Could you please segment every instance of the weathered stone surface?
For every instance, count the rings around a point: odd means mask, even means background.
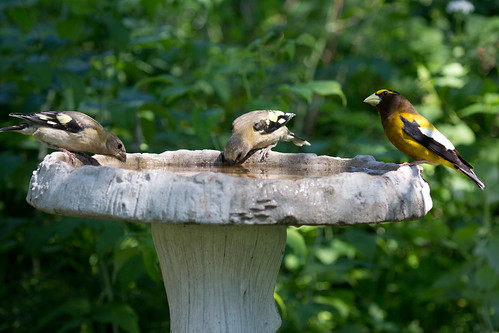
[[[152,223],[182,223],[236,225],[269,224],[309,225],[334,224],[352,224],[388,221],[399,221],[423,217],[432,207],[429,186],[421,177],[417,167],[399,167],[395,164],[378,162],[370,156],[358,156],[352,159],[343,159],[311,154],[286,154],[271,152],[265,161],[260,163],[258,153],[254,155],[241,167],[222,167],[216,161],[220,153],[212,150],[192,151],[181,150],[155,154],[128,154],[126,166],[111,157],[95,156],[102,166],[83,165],[79,160],[76,167],[70,164],[66,155],[58,152],[48,155],[33,174],[27,199],[30,204],[45,212],[62,215],[111,219]]]
[[[264,226],[234,226],[155,223],[151,225],[152,234],[160,263],[170,311],[170,331],[191,333],[208,332],[231,333],[265,333],[276,332],[282,323],[274,299],[274,290],[279,269],[286,243],[286,225]]]

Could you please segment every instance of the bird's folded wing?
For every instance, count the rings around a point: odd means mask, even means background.
[[[29,114],[11,114],[12,116],[24,119],[38,125],[66,131],[73,133],[77,133],[83,130],[84,127],[72,117],[68,114],[54,111],[44,111],[46,112],[41,112]]]
[[[269,119],[263,119],[253,125],[254,130],[263,134],[266,133],[271,133],[277,130],[283,126],[284,125],[276,121],[273,121]]]
[[[284,114],[284,116],[280,116],[275,120],[277,121],[272,121],[270,118],[262,119],[254,124],[253,126],[254,130],[260,132],[261,134],[270,133],[274,132],[275,131],[283,126],[290,120]]]
[[[434,128],[425,128],[419,125],[415,118],[412,122],[402,116],[400,116],[404,126],[403,131],[423,146],[437,155],[453,163],[463,163],[470,168],[473,168],[464,159],[460,158],[455,149],[454,145],[440,132]]]

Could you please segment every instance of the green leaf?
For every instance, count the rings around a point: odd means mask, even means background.
[[[305,98],[308,103],[312,103],[313,95],[315,93],[322,96],[335,95],[340,97],[343,105],[346,105],[346,98],[343,92],[339,83],[335,81],[310,81],[312,82],[301,83],[295,84],[291,86],[289,85],[283,85],[280,87],[280,91],[291,92]]]
[[[490,240],[487,249],[487,257],[489,265],[498,273],[499,273],[499,237],[498,235],[494,235]]]
[[[142,260],[146,274],[155,282],[157,283],[160,281],[161,273],[159,266],[158,256],[157,255],[152,238],[148,235],[140,239],[139,238],[140,244],[140,251],[142,256]]]
[[[157,76],[147,77],[143,79],[137,81],[135,85],[135,88],[141,88],[146,85],[148,85],[152,83],[169,84],[173,83],[175,84],[179,84],[181,83],[179,79],[171,75],[159,75]]]
[[[339,257],[339,253],[330,247],[323,247],[316,250],[316,256],[320,261],[321,262],[326,265],[330,265],[335,262],[338,258]]]
[[[459,116],[464,117],[479,113],[484,114],[499,114],[499,94],[489,93],[484,95],[480,102],[472,104],[464,108],[459,111]]]
[[[496,153],[499,147],[495,145],[481,151],[480,155],[484,157],[480,159],[480,164],[478,164],[476,169],[476,173],[481,176],[484,181],[486,185],[486,199],[489,204],[495,204],[499,203],[499,191],[495,190],[499,187],[499,165],[497,160]],[[487,158],[491,158],[491,160],[486,160]]]
[[[447,87],[462,88],[465,83],[465,75],[467,74],[467,70],[459,63],[454,62],[449,64],[445,65],[442,70],[442,76],[435,79],[435,86]]]
[[[452,240],[456,242],[459,246],[461,248],[468,248],[472,246],[475,242],[476,232],[478,228],[478,225],[472,224],[471,224],[463,226],[455,231],[452,237]]]
[[[95,3],[91,1],[69,1],[67,2],[71,4],[71,6],[69,6],[70,11],[76,16],[84,17],[90,15],[96,11]]]
[[[291,41],[287,41],[283,49],[287,55],[289,59],[293,59],[295,57],[296,49],[295,43]]]
[[[218,75],[217,74],[212,81],[212,85],[215,90],[217,94],[222,100],[224,103],[228,103],[230,101],[231,95],[231,86],[229,81],[226,76]]]
[[[112,16],[108,16],[105,20],[105,24],[106,24],[110,34],[109,41],[109,46],[113,49],[119,51],[125,49],[128,45],[130,39],[128,30],[122,22],[121,19],[116,18]]]
[[[90,326],[88,322],[82,317],[78,317],[78,318],[64,322],[58,329],[55,333],[75,332],[84,333],[93,333],[93,331],[89,331],[88,327]],[[87,327],[87,329],[84,328]]]
[[[145,273],[144,268],[141,257],[137,251],[136,254],[132,257],[126,262],[121,267],[116,276],[116,281],[121,291],[124,292],[129,289],[131,285],[138,282],[139,278]]]
[[[62,21],[61,21],[57,23],[56,28],[58,35],[62,38],[64,38],[72,40],[76,40],[80,37],[82,26],[83,28],[83,23],[84,23],[82,19],[80,19],[72,17],[72,18]]]
[[[93,317],[96,321],[118,325],[120,327],[125,331],[131,333],[139,333],[140,331],[138,323],[138,317],[135,311],[129,306],[125,304],[121,303],[111,303],[100,306],[95,309],[95,313]]]
[[[199,91],[208,96],[212,96],[214,93],[214,86],[217,84],[215,83],[214,82],[213,86],[206,80],[200,80],[196,82],[194,86],[194,89],[197,93]],[[214,78],[213,82],[215,80]]]
[[[376,241],[376,235],[369,233],[351,229],[353,230],[349,230],[345,233],[345,237],[349,244],[353,245],[360,254],[366,258],[371,259],[375,256],[377,248]]]
[[[4,177],[9,177],[12,173],[16,171],[21,164],[22,162],[22,156],[18,154],[14,154],[13,152],[3,151],[1,152],[0,153],[0,159],[3,163],[0,163],[0,174]]]
[[[179,85],[181,86],[168,86],[163,89],[162,88],[161,95],[160,93],[162,99],[166,99],[166,103],[169,104],[182,97],[191,91],[191,87],[187,86]]]
[[[103,221],[102,225],[102,229],[97,230],[96,241],[96,251],[99,259],[103,258],[106,253],[111,252],[113,248],[121,237],[123,237],[124,232],[120,223],[112,222],[111,224],[107,221]]]
[[[442,124],[437,126],[440,132],[444,133],[444,134],[455,146],[462,145],[470,145],[476,142],[476,138],[474,132],[470,128],[470,127],[463,122],[460,122],[454,125],[446,124]]]
[[[313,49],[316,47],[316,41],[314,37],[311,34],[307,33],[303,33],[295,40],[296,44],[307,46]]]
[[[224,110],[221,108],[214,108],[206,110],[195,109],[192,115],[191,121],[196,133],[203,141],[208,142],[210,137],[213,133],[215,128],[218,124],[220,119],[224,114]]]
[[[321,96],[334,95],[339,96],[342,100],[342,104],[346,106],[346,97],[343,92],[340,84],[336,81],[329,80],[327,81],[312,81],[305,84],[314,92]]]
[[[57,70],[55,73],[55,77],[61,81],[64,91],[69,89],[72,91],[73,101],[70,102],[74,105],[70,109],[76,108],[83,99],[85,95],[85,85],[84,78],[78,74],[71,71],[63,70]]]
[[[332,240],[331,244],[331,248],[339,255],[337,256],[344,256],[348,258],[353,259],[355,256],[356,251],[355,247],[348,243],[336,238]]]
[[[80,316],[83,314],[87,314],[91,312],[92,306],[88,298],[76,298],[72,299],[67,302],[61,307],[65,312],[74,316]]]
[[[52,82],[52,78],[53,70],[49,62],[44,60],[40,61],[27,62],[25,65],[26,70],[30,78],[36,86],[40,89],[46,89],[50,86]]]
[[[140,0],[141,4],[149,16],[154,16],[156,8],[157,8],[160,3],[156,0]]]
[[[287,230],[287,239],[286,243],[299,257],[304,258],[307,256],[307,247],[304,239],[300,232],[299,232],[297,228],[293,227],[288,227]]]
[[[144,111],[151,111],[163,118],[166,118],[174,130],[176,127],[176,122],[174,117],[168,112],[167,108],[164,107],[160,105],[151,103],[146,103],[141,106],[140,106],[138,110],[139,112]]]
[[[337,330],[336,329],[336,333],[353,333],[351,332],[358,333],[366,333],[370,332],[369,328],[363,325],[359,324],[348,324],[341,326],[342,327]]]
[[[313,94],[313,90],[308,87],[302,84],[298,84],[293,86],[287,85],[283,85],[279,88],[281,91],[293,93],[302,97],[310,104],[312,102]]]
[[[491,267],[487,266],[481,266],[476,272],[474,276],[475,283],[479,289],[486,290],[490,290],[494,289],[497,284],[498,280],[499,282],[499,277],[498,273],[494,271]]]
[[[123,243],[128,239],[126,237],[125,240],[122,244],[120,248],[115,248],[113,259],[113,267],[112,280],[115,281],[119,279],[119,275],[123,266],[139,253],[139,249],[135,246],[131,247],[123,247]]]
[[[21,29],[24,32],[28,32],[30,28],[31,28],[33,24],[32,19],[32,15],[36,16],[37,11],[21,7],[16,7],[8,10],[7,13],[10,18],[17,23],[17,24]]]

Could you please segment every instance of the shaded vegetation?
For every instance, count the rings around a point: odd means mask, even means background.
[[[428,0],[412,1],[304,1],[84,0],[3,0],[0,5],[0,127],[19,122],[7,116],[11,112],[34,112],[44,110],[78,110],[94,117],[123,140],[129,152],[159,152],[178,149],[222,149],[229,136],[231,120],[249,110],[273,108],[296,113],[290,127],[313,144],[304,151],[343,157],[370,154],[383,161],[407,161],[385,138],[376,110],[361,100],[380,88],[400,91],[453,142],[487,185],[484,193],[466,178],[444,167],[424,166],[424,176],[431,186],[434,208],[423,220],[374,226],[289,228],[286,253],[275,293],[283,319],[282,332],[490,332],[499,330],[499,147],[497,140],[499,128],[499,7],[496,1],[477,1],[473,13],[446,12],[447,3]],[[45,215],[28,206],[25,200],[30,175],[47,151],[34,140],[16,133],[0,134],[0,332],[161,332],[169,327],[166,299],[148,226],[130,223],[108,222]],[[282,142],[275,150],[289,153],[304,150]]]

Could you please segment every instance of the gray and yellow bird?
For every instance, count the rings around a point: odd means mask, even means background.
[[[296,146],[310,145],[309,142],[299,137],[292,132],[285,126],[288,121],[296,115],[293,113],[286,113],[276,110],[260,110],[256,111],[252,111],[242,115],[234,120],[232,124],[232,135],[229,139],[223,151],[223,160],[230,164],[237,164],[242,163],[256,150],[265,148],[262,152],[261,162],[263,161],[271,149],[276,146],[279,141],[292,141]]]
[[[27,122],[0,129],[0,132],[14,131],[26,135],[31,135],[50,148],[59,150],[68,154],[73,162],[75,157],[73,152],[86,152],[110,156],[114,157],[122,162],[126,162],[126,152],[125,147],[122,142],[118,137],[104,129],[96,120],[85,114],[74,111],[46,111],[42,112],[24,114],[20,113],[11,113],[10,116],[23,119]]]

